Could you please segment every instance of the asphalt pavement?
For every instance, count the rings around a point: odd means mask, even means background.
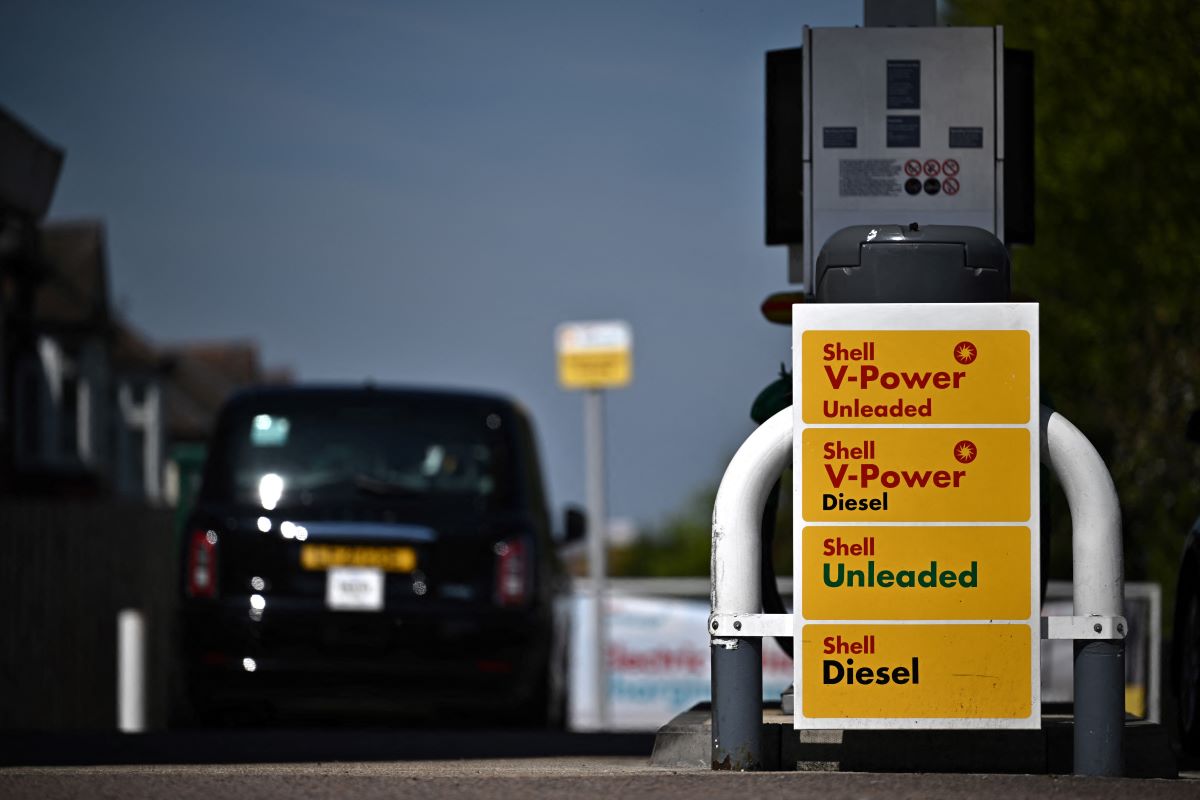
[[[575,733],[530,729],[458,729],[309,727],[305,728],[276,728],[187,729],[128,735],[110,731],[84,732],[0,732],[0,766],[78,766],[352,762],[466,759],[478,760],[559,757],[593,757],[636,756],[648,759],[654,744],[654,733]]]
[[[554,798],[620,800],[644,797],[665,800],[732,796],[846,798],[958,798],[1010,800],[1019,797],[1200,799],[1200,773],[1186,771],[1180,779],[1091,779],[1066,776],[818,772],[728,773],[650,766],[653,735],[640,733],[558,733],[534,730],[302,729],[177,730],[127,736],[113,733],[0,733],[0,799],[119,798],[123,800],[244,797],[256,800],[292,800],[334,798]]]
[[[1187,778],[1171,780],[1100,779],[1053,776],[836,773],[724,773],[666,770],[650,767],[645,758],[625,756],[387,762],[330,762],[299,764],[179,765],[0,769],[0,798],[23,799],[95,798],[201,800],[225,797],[242,797],[266,800],[409,798],[519,798],[525,800],[552,798],[619,800],[644,797],[659,800],[701,800],[712,797],[815,797],[824,800],[887,798],[1006,800],[1023,797],[1194,800],[1200,797],[1200,781]]]

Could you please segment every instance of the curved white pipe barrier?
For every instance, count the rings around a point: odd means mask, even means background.
[[[1120,508],[1113,481],[1102,459],[1084,435],[1060,414],[1043,406],[1040,413],[1041,462],[1053,470],[1066,495],[1072,519],[1074,617],[1122,617],[1124,584]],[[712,614],[761,614],[761,519],[767,496],[793,451],[793,408],[780,410],[750,435],[734,456],[722,479],[714,506],[712,528],[711,593]],[[761,640],[752,635],[730,636],[728,631],[712,631],[713,769],[755,770],[762,765],[761,720]],[[1122,771],[1124,648],[1121,638],[1077,641],[1075,647],[1075,698],[1074,773],[1085,775],[1120,775]],[[1095,620],[1095,632],[1100,635],[1103,622]]]
[[[761,550],[760,527],[767,495],[791,456],[793,420],[791,406],[775,414],[749,436],[734,456],[721,481],[714,506],[712,527],[711,594],[712,613],[760,614],[761,610]],[[712,719],[711,768],[729,770],[758,770],[765,764],[762,737],[762,641],[760,637],[736,635],[740,624],[735,622],[734,639],[727,630],[711,639]]]
[[[724,474],[717,493],[712,518],[711,594],[712,613],[761,613],[761,551],[760,526],[767,495],[791,457],[793,436],[793,410],[790,406],[773,415],[747,438],[735,454]]]
[[[1067,498],[1072,524],[1074,616],[1119,616],[1123,614],[1123,557],[1120,508],[1115,488],[1108,469],[1094,447],[1074,425],[1057,412],[1041,406],[1041,461],[1052,468]]]
[[[1119,503],[1110,473],[1096,450],[1081,432],[1061,415],[1042,405],[1040,415],[1042,462],[1052,468],[1068,500],[1072,524],[1074,618],[1123,616],[1123,552]],[[1124,689],[1125,675],[1123,639],[1103,641],[1076,640],[1074,660],[1074,773],[1078,775],[1121,776],[1123,772]],[[1093,624],[1094,632],[1101,634],[1104,623],[1097,619]],[[1117,623],[1117,634],[1126,634]]]

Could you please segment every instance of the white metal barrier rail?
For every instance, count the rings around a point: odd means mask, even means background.
[[[1052,469],[1067,496],[1072,522],[1074,616],[1043,617],[1042,638],[1075,640],[1074,681],[1074,773],[1081,775],[1119,776],[1123,771],[1124,675],[1123,559],[1119,504],[1110,474],[1096,450],[1081,432],[1059,413],[1041,407],[1041,462]],[[713,511],[712,536],[710,637],[712,665],[712,768],[755,770],[762,764],[761,725],[761,637],[793,635],[793,615],[762,614],[760,521],[770,488],[779,477],[792,452],[793,410],[790,406],[774,415],[748,437],[731,461],[721,481]]]

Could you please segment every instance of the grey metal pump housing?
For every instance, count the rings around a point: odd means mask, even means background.
[[[906,225],[860,225],[843,228],[830,237],[820,251],[816,262],[814,299],[818,302],[1004,302],[1010,299],[1010,259],[1004,244],[987,230],[968,226],[938,225],[922,226],[913,223]]]

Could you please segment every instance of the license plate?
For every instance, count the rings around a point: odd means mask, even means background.
[[[302,546],[300,553],[300,563],[304,570],[325,570],[337,567],[351,567],[372,568],[387,572],[411,572],[416,569],[417,561],[415,548],[404,546],[371,546],[316,544],[307,544]]]
[[[384,608],[384,589],[385,581],[384,572],[378,568],[337,567],[327,570],[326,604],[329,609],[343,611],[378,611]]]

